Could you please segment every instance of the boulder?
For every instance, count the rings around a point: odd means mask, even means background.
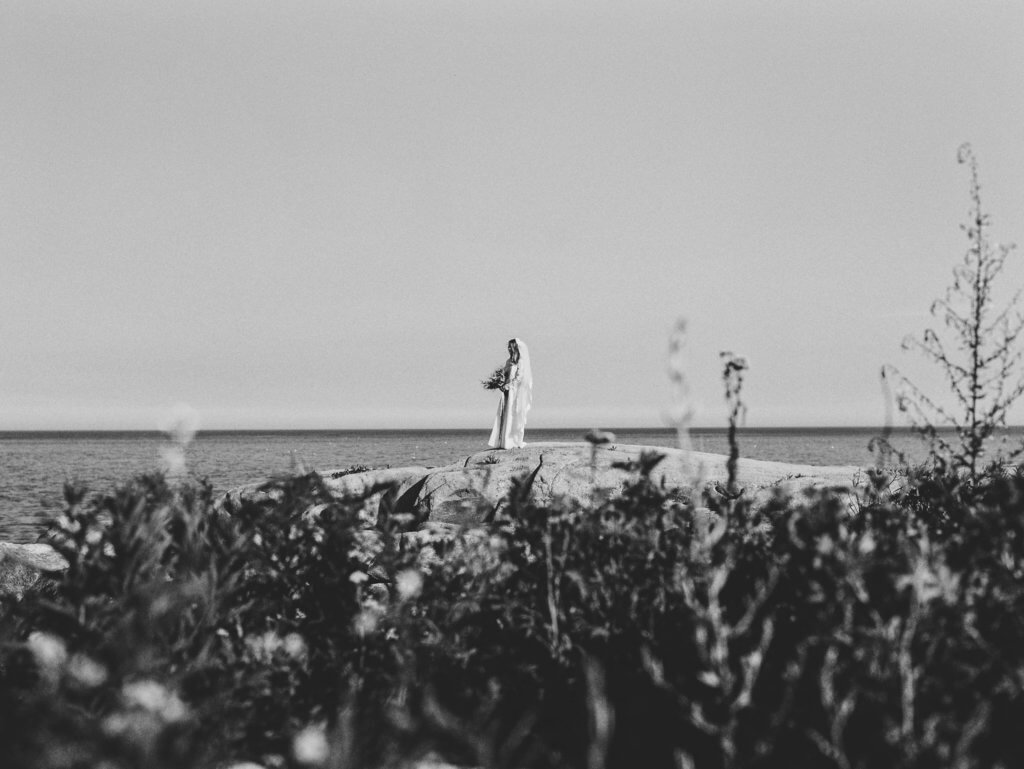
[[[728,481],[727,456],[648,446],[551,442],[530,444],[517,449],[481,451],[460,462],[429,471],[415,501],[415,508],[430,521],[467,525],[477,524],[506,497],[514,480],[534,473],[531,491],[536,502],[543,505],[559,498],[583,503],[618,492],[632,475],[625,467],[638,467],[644,454],[656,453],[664,456],[651,472],[652,480],[686,493],[712,483],[724,485]],[[861,469],[855,466],[812,466],[740,458],[737,465],[737,480],[740,487],[760,498],[768,496],[772,488],[780,487],[790,492],[810,487],[853,488]]]
[[[50,546],[44,543],[26,544],[19,544],[0,542],[0,595],[15,595],[19,597],[37,581],[41,574],[50,574],[62,572],[68,565],[66,560]]]

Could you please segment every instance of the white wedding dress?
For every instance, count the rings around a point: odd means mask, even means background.
[[[511,359],[506,363],[509,385],[506,392],[502,392],[493,428],[488,442],[489,446],[503,449],[523,446],[527,414],[532,404],[532,374],[528,349],[524,342],[518,338],[514,340],[519,351],[519,364],[512,363]]]

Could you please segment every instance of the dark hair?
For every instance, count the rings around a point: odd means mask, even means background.
[[[515,339],[509,339],[508,346],[510,350],[510,358],[514,363],[518,363],[520,358],[520,353],[518,345]]]

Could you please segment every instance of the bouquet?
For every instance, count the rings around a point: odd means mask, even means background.
[[[482,381],[484,389],[489,390],[506,390],[508,386],[508,382],[504,367],[499,367],[486,379]]]

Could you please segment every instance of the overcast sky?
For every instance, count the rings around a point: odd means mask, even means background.
[[[958,228],[969,205],[966,170],[955,162],[958,144],[973,143],[996,241],[1024,240],[1024,2],[912,2],[632,2],[378,0],[355,2],[0,1],[0,428],[152,428],[178,402],[197,409],[205,428],[490,427],[495,400],[478,382],[504,360],[506,339],[518,335],[530,345],[535,382],[531,427],[659,425],[670,402],[666,363],[669,333],[680,316],[689,322],[689,371],[701,425],[724,426],[718,351],[746,353],[752,364],[745,386],[749,425],[878,425],[886,418],[878,367],[896,362],[927,381],[926,370],[898,346],[903,335],[921,330],[967,243]],[[1008,284],[1024,283],[1020,252],[1006,272]]]

